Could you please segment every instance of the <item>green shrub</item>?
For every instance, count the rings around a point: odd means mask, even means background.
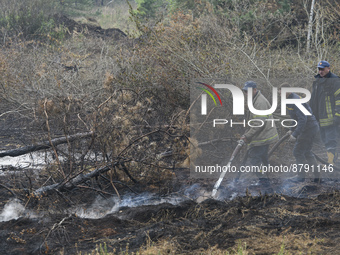
[[[31,37],[40,33],[48,33],[53,29],[54,25],[53,21],[50,17],[55,11],[57,6],[55,1],[34,0],[30,1],[16,0],[17,1],[4,0],[0,9],[0,25],[2,33],[6,33],[6,35],[20,35],[31,38]]]
[[[141,17],[147,19],[152,19],[156,18],[161,14],[165,12],[167,5],[167,1],[163,0],[136,0],[137,4],[137,10],[134,12],[137,14]]]

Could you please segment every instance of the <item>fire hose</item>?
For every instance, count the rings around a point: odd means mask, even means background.
[[[276,143],[275,144],[268,153],[268,158],[270,158],[270,157],[273,153],[278,147],[281,143],[289,137],[289,134],[286,133],[280,140]],[[246,162],[248,155],[248,153],[246,153],[242,161],[243,166]]]
[[[239,140],[237,145],[233,153],[232,154],[227,166],[227,168],[230,167],[231,164],[235,157],[237,156],[241,149],[244,144],[244,142],[243,140]],[[291,134],[286,133],[271,149],[268,153],[268,158],[269,158],[282,142],[287,139],[290,135]],[[216,197],[215,196],[220,185],[226,173],[227,172],[222,172],[219,179],[218,180],[214,186],[214,188],[212,192],[212,197]],[[327,161],[324,160],[314,153],[313,153],[316,159],[323,164],[328,164]],[[247,152],[242,161],[243,164],[245,164],[247,159],[248,154]],[[335,166],[332,167],[336,170],[340,170],[340,168]]]
[[[234,150],[229,161],[227,165],[227,168],[230,167],[231,164],[234,159],[240,151],[245,142],[242,140],[240,140],[239,139],[238,144]],[[226,171],[223,171],[220,176],[217,182],[215,183],[214,188],[212,192],[212,197],[216,197],[215,196],[217,192],[217,188],[218,189],[226,173]]]
[[[227,165],[227,168],[229,168],[232,162],[236,156],[237,156],[245,142],[243,140],[239,140],[238,143],[238,144],[234,150],[229,161]],[[220,185],[226,173],[226,171],[223,171],[220,176],[218,180],[215,184],[212,193],[212,197],[216,197],[215,196]],[[282,142],[290,136],[291,135],[287,133],[272,147],[268,154],[268,159],[272,154],[278,147]],[[247,157],[247,153],[243,160],[244,165],[245,164]]]
[[[268,154],[268,159],[272,154],[282,142],[290,136],[288,133],[284,135],[271,149]],[[316,159],[321,163],[326,165],[330,164],[325,160],[323,159],[313,152],[312,152]],[[336,166],[334,166],[332,167],[336,170],[340,170],[340,168]],[[245,163],[245,160],[242,162]],[[245,158],[246,160],[246,157]]]

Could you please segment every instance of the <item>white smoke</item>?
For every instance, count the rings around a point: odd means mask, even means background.
[[[96,219],[104,217],[109,214],[118,212],[124,207],[135,207],[149,205],[156,205],[164,203],[169,203],[175,205],[187,200],[191,200],[200,203],[207,199],[211,199],[212,186],[210,191],[197,183],[186,187],[175,193],[169,194],[166,196],[161,196],[155,193],[148,193],[136,194],[130,193],[122,195],[120,199],[116,196],[109,198],[105,198],[98,196],[92,204],[74,207],[66,212],[74,215],[75,214],[79,217],[83,218]],[[7,221],[21,217],[31,218],[36,216],[31,212],[25,209],[25,207],[21,204],[19,200],[14,199],[7,203],[0,215],[0,221]],[[242,181],[235,183],[231,181],[223,183],[220,188],[215,199],[224,201],[225,200],[231,200],[242,194],[246,189],[246,188],[251,186],[249,182],[243,183]],[[258,182],[253,182],[252,185],[256,186]]]
[[[123,207],[133,207],[149,205],[156,205],[164,203],[168,203],[176,205],[186,200],[193,200],[199,202],[201,202],[202,197],[205,197],[207,192],[198,184],[195,184],[188,187],[184,188],[180,191],[176,193],[170,194],[166,196],[161,196],[157,194],[145,192],[146,193],[136,194],[130,193],[123,195],[120,199],[116,196],[112,198],[108,199],[104,199],[101,197],[97,197],[90,207],[78,207],[70,211],[75,214],[79,217],[86,218],[101,218],[108,214],[117,212]]]
[[[0,215],[0,221],[8,221],[13,219],[17,219],[21,216],[22,216],[25,211],[25,207],[16,199],[14,199],[10,201],[5,205],[3,210]]]
[[[118,197],[114,197],[109,199],[104,199],[101,197],[97,197],[90,207],[78,207],[70,211],[74,213],[79,217],[84,218],[90,218],[94,219],[101,218],[108,214],[118,212],[120,208],[125,207],[134,207],[148,205],[156,205],[164,203],[169,203],[174,205],[178,204],[183,201],[187,200],[188,198],[182,195],[171,195],[164,197],[159,196],[151,193],[133,194],[130,193],[122,196],[120,201]]]

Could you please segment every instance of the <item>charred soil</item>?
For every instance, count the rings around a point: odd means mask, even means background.
[[[70,209],[75,203],[78,207],[91,205],[96,199],[92,192],[84,190],[68,191],[73,193],[73,201],[66,200],[61,193],[43,198],[31,198],[21,202],[26,204],[26,210],[16,219],[0,222],[0,254],[88,254],[100,245],[106,245],[108,252],[121,251],[138,252],[151,246],[156,247],[165,243],[172,243],[171,247],[164,252],[179,254],[189,254],[198,253],[213,249],[234,252],[240,244],[246,245],[246,250],[251,254],[276,254],[283,250],[288,254],[334,254],[340,250],[340,193],[336,191],[321,194],[313,198],[301,198],[277,194],[252,196],[249,192],[243,196],[239,196],[231,200],[219,200],[207,199],[200,203],[193,199],[187,199],[178,203],[161,203],[132,207],[122,206],[98,218],[87,218]],[[7,190],[1,189],[2,208],[11,195]],[[100,207],[98,203],[94,208],[100,213]],[[100,201],[110,200],[107,196]]]

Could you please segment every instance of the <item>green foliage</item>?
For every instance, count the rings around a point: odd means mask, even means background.
[[[284,239],[282,244],[281,245],[279,253],[276,255],[285,255],[285,239]]]
[[[137,6],[136,14],[143,18],[152,19],[156,18],[159,14],[159,13],[163,12],[167,5],[167,1],[163,0],[136,0]]]
[[[101,243],[99,247],[100,249],[100,253],[98,254],[103,255],[107,255],[108,253],[107,247],[106,243],[104,243],[103,247]]]
[[[27,6],[22,3],[16,7],[15,6],[7,12],[3,10],[0,15],[0,26],[5,29],[11,31],[15,31],[19,33],[23,33],[25,35],[33,34],[37,31],[41,29],[41,24],[45,23],[46,19],[44,14],[43,9],[38,8],[40,4],[38,1],[35,3],[31,3]]]
[[[84,15],[84,11],[89,11],[95,6],[95,2],[91,0],[60,0],[59,8],[59,12],[66,14],[68,16],[82,16]]]
[[[171,3],[172,8],[170,10],[173,12],[179,10],[184,11],[188,11],[192,12],[195,17],[197,17],[203,14],[214,12],[212,13],[221,13],[219,14],[225,13],[231,10],[233,10],[233,6],[234,4],[232,0],[203,0],[199,1],[191,0],[184,1],[178,0],[168,0],[172,2]]]
[[[277,10],[281,13],[285,13],[289,12],[291,8],[290,4],[290,0],[280,0],[282,1],[278,1],[278,2],[281,7],[281,8]]]
[[[94,3],[93,0],[33,0],[28,1],[22,0],[3,0],[0,4],[0,36],[6,35],[7,36],[22,36],[23,38],[30,39],[40,36],[50,35],[57,39],[62,39],[64,36],[64,32],[62,28],[57,27],[53,18],[54,15],[60,13],[68,13],[77,10],[83,10],[92,7]]]
[[[13,1],[5,0],[1,9],[0,14],[0,23],[1,31],[9,36],[14,35],[21,35],[27,38],[31,38],[36,35],[43,33],[49,33],[53,30],[54,26],[54,22],[51,16],[56,10],[57,5],[57,1],[49,1],[39,0],[25,1],[19,0]]]
[[[84,10],[90,8],[94,6],[94,1],[90,0],[62,0],[62,5],[65,7],[69,8],[73,8],[81,10]]]

